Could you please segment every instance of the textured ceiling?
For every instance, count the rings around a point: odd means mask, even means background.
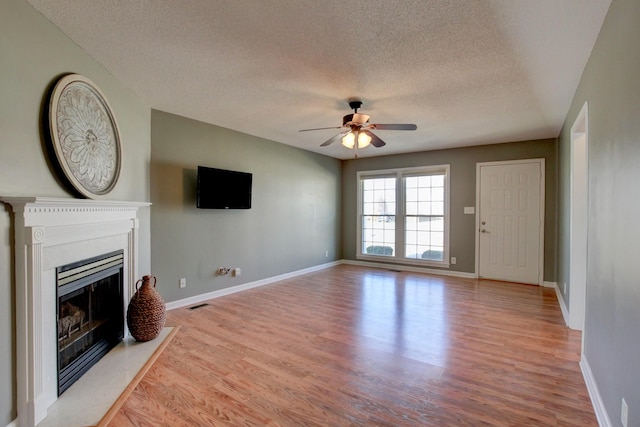
[[[360,157],[552,137],[557,137],[611,0],[430,0],[400,1],[378,0],[228,0],[134,1],[28,0],[31,4],[153,108],[221,126],[338,158],[353,158],[353,152],[336,143],[328,147],[318,146],[337,132],[330,130],[298,133],[299,129],[342,125],[342,116],[351,112],[346,100],[357,97],[364,102],[360,112],[370,115],[373,123],[416,123],[418,131],[375,131],[388,145],[359,151]]]

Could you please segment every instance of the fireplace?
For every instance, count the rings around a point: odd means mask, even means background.
[[[15,238],[16,316],[16,354],[17,426],[35,426],[47,417],[47,409],[59,398],[58,377],[58,341],[65,333],[58,334],[56,318],[59,307],[58,297],[66,292],[57,281],[59,267],[75,263],[79,260],[97,258],[122,250],[122,264],[120,274],[122,285],[120,307],[124,323],[124,308],[135,291],[135,283],[138,277],[138,207],[148,207],[150,203],[123,201],[63,199],[40,197],[0,197],[0,201],[12,205]],[[69,302],[87,314],[89,309],[80,307],[82,302],[73,302],[74,296],[68,296]],[[81,317],[76,308],[68,306],[62,309]],[[72,295],[79,288],[69,291]],[[73,321],[69,319],[65,322],[70,325]],[[102,284],[93,287],[101,288]]]
[[[123,264],[124,251],[120,250],[56,268],[57,302],[58,386],[58,396],[62,393],[95,364],[103,356],[124,338],[123,284]]]

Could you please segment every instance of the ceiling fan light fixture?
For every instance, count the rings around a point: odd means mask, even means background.
[[[368,135],[366,133],[360,132],[358,136],[358,148],[364,148],[370,145],[371,140],[372,138]]]
[[[355,136],[353,132],[348,132],[342,139],[342,145],[346,147],[347,148],[351,149],[354,147],[355,143]]]
[[[342,139],[342,145],[349,149],[353,149],[355,145],[356,141],[356,134],[357,136],[357,148],[365,148],[370,145],[372,138],[368,135],[363,132],[357,131],[352,131],[346,134]]]

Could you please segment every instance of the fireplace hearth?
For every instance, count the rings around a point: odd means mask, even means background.
[[[124,338],[123,285],[123,262],[124,252],[121,250],[56,268],[57,296],[58,303],[57,310],[58,374],[58,396],[67,389],[110,350]]]

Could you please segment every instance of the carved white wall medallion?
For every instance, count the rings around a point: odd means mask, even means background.
[[[63,77],[56,83],[49,102],[49,124],[53,146],[58,160],[66,177],[77,191],[88,198],[99,198],[106,195],[114,188],[120,172],[121,156],[120,138],[116,122],[108,102],[98,88],[86,77],[76,74],[71,74]]]

